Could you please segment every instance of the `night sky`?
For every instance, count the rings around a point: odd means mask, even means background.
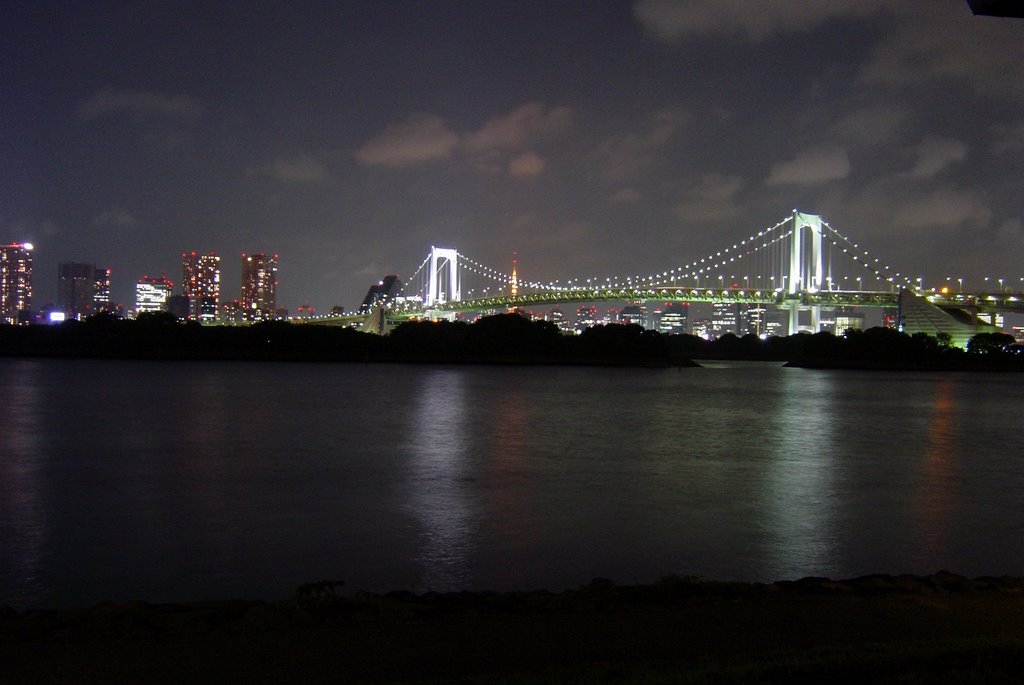
[[[1024,20],[974,17],[964,0],[757,0],[346,2],[57,2],[14,0],[0,5],[0,240],[35,243],[35,308],[55,298],[58,261],[86,261],[113,268],[115,300],[131,303],[134,281],[164,271],[177,284],[182,250],[222,254],[223,299],[238,298],[241,251],[280,253],[279,306],[356,307],[371,282],[390,272],[407,277],[433,245],[452,247],[490,266],[510,268],[514,249],[525,280],[647,273],[676,267],[772,225],[794,209],[817,214],[898,269],[936,284],[950,274],[980,288],[984,275],[1018,282],[1023,275]]]

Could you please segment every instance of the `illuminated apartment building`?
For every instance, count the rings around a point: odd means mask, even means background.
[[[188,318],[194,320],[215,320],[220,300],[220,257],[213,253],[200,255],[194,252],[182,254],[183,277],[182,282],[182,295],[188,298]]]
[[[673,334],[682,334],[687,332],[688,322],[689,307],[688,303],[666,303],[664,309],[657,313],[657,330],[662,333]]]
[[[115,305],[111,303],[111,269],[107,268],[103,268],[94,270],[93,287],[93,312],[112,312],[116,309]]]
[[[250,320],[271,319],[275,317],[278,261],[278,255],[269,256],[261,252],[253,255],[242,253],[242,270],[241,299],[245,312],[245,318]]]
[[[618,322],[625,324],[634,324],[646,328],[648,323],[646,306],[643,303],[638,302],[634,303],[626,303],[619,313]]]
[[[145,276],[137,282],[135,310],[136,316],[141,313],[146,312],[165,311],[167,302],[173,292],[173,283],[164,277],[154,278]]]
[[[739,316],[739,309],[738,304],[731,302],[714,302],[712,305],[712,312],[711,329],[712,333],[716,338],[726,334],[737,334],[738,330]]]
[[[597,307],[590,305],[584,305],[577,308],[575,326],[574,328],[577,334],[581,334],[585,329],[594,326],[598,324],[597,313]]]
[[[32,253],[33,247],[31,243],[14,243],[0,246],[0,321],[7,323],[28,323],[31,317],[32,279]]]

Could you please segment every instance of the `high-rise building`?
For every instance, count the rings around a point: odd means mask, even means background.
[[[584,305],[577,308],[576,316],[576,320],[574,328],[577,334],[581,334],[585,329],[594,326],[598,324],[597,315],[597,310],[596,306],[590,305]]]
[[[245,319],[270,319],[274,318],[276,306],[276,296],[278,261],[278,255],[269,256],[261,252],[253,255],[242,253],[242,270],[241,299],[245,312]]]
[[[574,332],[572,322],[568,319],[560,308],[554,306],[544,318],[547,321],[554,323],[558,330],[564,332]]]
[[[94,270],[93,299],[93,312],[114,312],[115,306],[111,300],[111,269],[107,268],[102,268]]]
[[[751,334],[759,337],[765,335],[766,331],[766,326],[767,308],[761,304],[754,304],[745,306],[742,312],[742,321],[743,319],[742,332],[746,335]]]
[[[711,326],[713,335],[717,337],[727,334],[737,334],[738,330],[738,321],[739,317],[738,304],[731,302],[716,302],[712,304],[712,315]]]
[[[358,313],[368,313],[372,311],[379,305],[385,305],[389,302],[394,301],[402,295],[403,290],[403,286],[402,282],[397,275],[386,275],[382,280],[375,284],[371,285],[362,303],[358,309]]]
[[[200,255],[194,252],[182,254],[183,277],[182,282],[182,295],[188,298],[188,318],[195,320],[214,320],[220,301],[220,257],[213,253]]]
[[[662,333],[673,334],[682,334],[687,332],[689,307],[689,303],[676,303],[667,303],[657,316],[657,330]]]
[[[6,245],[0,245],[0,321],[8,323],[27,323],[30,319],[32,291],[32,253],[33,247],[31,243],[13,243]]]
[[[136,304],[135,309],[136,315],[145,312],[164,311],[168,300],[173,293],[173,283],[163,276],[156,278],[144,276],[136,284]]]
[[[626,303],[620,312],[618,319],[620,323],[627,324],[635,324],[646,328],[648,323],[646,306],[641,302]]]
[[[93,313],[96,269],[93,263],[61,262],[58,265],[58,306],[67,319],[84,319]]]

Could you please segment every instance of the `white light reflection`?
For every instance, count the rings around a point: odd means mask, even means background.
[[[764,551],[769,567],[780,579],[814,575],[828,575],[835,566],[835,529],[834,510],[836,503],[834,464],[834,449],[827,443],[834,438],[829,388],[832,379],[823,375],[794,369],[795,373],[780,374],[782,403],[769,425],[774,434],[766,444],[772,446],[764,478],[766,498],[762,506],[767,516],[762,527],[765,536]]]
[[[467,588],[470,573],[478,515],[472,493],[469,470],[470,440],[465,423],[466,405],[466,375],[459,370],[440,369],[425,373],[416,400],[417,405],[413,422],[414,433],[406,444],[410,450],[406,482],[409,490],[407,505],[412,515],[421,523],[420,544],[417,560],[422,576],[417,579],[418,590],[450,591]]]

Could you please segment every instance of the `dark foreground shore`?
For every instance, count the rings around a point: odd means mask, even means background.
[[[933,683],[1019,682],[1024,670],[1024,578],[967,578],[944,572],[929,576],[870,576],[844,581],[811,578],[767,585],[720,583],[672,577],[644,586],[621,586],[601,579],[570,592],[342,594],[338,585],[323,582],[302,587],[288,602],[223,601],[175,604],[105,603],[83,610],[17,612],[7,608],[0,619],[0,683],[289,683],[293,682],[626,683],[872,682]]]

